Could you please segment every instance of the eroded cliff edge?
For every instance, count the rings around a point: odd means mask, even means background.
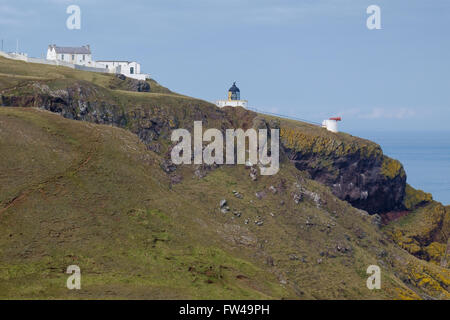
[[[285,160],[293,162],[297,169],[308,172],[311,178],[329,186],[336,196],[369,213],[383,213],[404,208],[403,202],[405,195],[406,175],[401,163],[384,155],[378,144],[343,133],[331,133],[322,128],[299,122],[272,118],[260,115],[248,110],[227,108],[220,109],[207,102],[178,95],[163,93],[140,93],[131,92],[133,85],[126,91],[123,86],[116,90],[118,79],[105,75],[110,78],[103,86],[91,82],[74,79],[58,79],[47,81],[23,80],[10,87],[3,87],[0,91],[0,102],[1,106],[34,107],[60,114],[66,118],[116,126],[128,129],[137,135],[150,149],[163,153],[170,148],[170,131],[176,128],[191,128],[194,120],[202,120],[205,127],[226,128],[249,128],[256,122],[264,121],[267,128],[274,127],[280,128],[280,137]]]
[[[354,206],[372,213],[382,213],[403,209],[403,201],[405,196],[406,174],[400,162],[384,155],[379,145],[369,141],[352,137],[343,133],[337,134],[327,133],[320,136],[308,134],[294,128],[282,128],[280,134],[289,159],[294,163],[297,169],[306,171],[310,174],[311,178],[329,186],[337,197],[350,203]]]

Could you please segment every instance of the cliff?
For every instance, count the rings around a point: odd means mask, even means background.
[[[341,199],[349,202],[354,206],[372,213],[383,213],[403,208],[403,200],[405,195],[406,175],[401,164],[397,161],[385,156],[378,145],[369,141],[352,137],[344,133],[336,134],[325,132],[319,134],[306,132],[296,128],[282,128],[281,133],[282,140],[289,158],[295,165],[297,169],[307,171],[313,179],[330,186],[333,193]]]
[[[68,119],[82,120],[100,124],[110,124],[127,129],[138,135],[141,140],[151,148],[163,151],[160,146],[168,146],[170,131],[179,127],[191,129],[194,120],[202,120],[205,127],[222,128],[247,128],[253,126],[253,122],[262,120],[268,123],[274,123],[273,117],[263,116],[247,110],[231,109],[221,110],[207,102],[172,93],[155,82],[143,84],[131,79],[122,79],[108,75],[95,75],[88,81],[75,71],[63,78],[49,79],[43,81],[23,78],[11,87],[3,86],[0,91],[0,105],[7,106],[35,107],[57,113]],[[334,134],[322,128],[295,121],[277,119],[277,126],[281,129],[280,133],[282,146],[288,159],[293,162],[298,170],[307,171],[311,178],[329,186],[336,196],[369,213],[383,213],[404,208],[403,202],[405,195],[406,175],[400,163],[384,155],[380,147],[375,143],[342,133]],[[143,85],[150,93],[146,95],[139,94]]]
[[[110,76],[48,66],[34,65],[0,59],[0,189],[0,296],[24,298],[149,298],[332,299],[410,299],[449,298],[449,268],[435,262],[444,257],[441,244],[448,238],[448,210],[443,211],[424,194],[415,192],[404,184],[405,174],[401,164],[384,156],[378,144],[342,133],[334,134],[308,124],[269,117],[239,108],[218,109],[210,103],[171,92],[154,81],[148,81],[150,92],[142,91],[148,86]],[[282,144],[281,169],[275,176],[260,176],[256,170],[238,166],[175,166],[169,162],[170,132],[175,128],[192,128],[193,120],[202,120],[205,128],[280,128]],[[380,213],[405,206],[414,211],[404,219],[382,228],[378,214],[370,215],[357,207]],[[65,289],[65,268],[72,264],[81,265],[83,290],[75,292]],[[366,268],[374,263],[382,269],[383,281],[382,290],[367,290]],[[418,225],[431,209],[437,213],[425,223]]]

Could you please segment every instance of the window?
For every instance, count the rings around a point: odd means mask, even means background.
[[[134,74],[134,67],[130,67],[130,74]]]
[[[61,57],[62,60],[64,60],[64,54],[62,54]]]
[[[85,55],[82,56],[83,61],[85,61]]]
[[[75,56],[76,55],[72,54],[72,60],[75,60]]]

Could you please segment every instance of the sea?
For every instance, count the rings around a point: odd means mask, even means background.
[[[382,148],[385,155],[398,160],[403,164],[407,175],[407,182],[413,187],[431,193],[434,200],[438,201],[445,205],[450,205],[450,131],[444,132],[385,132],[362,131],[358,132],[351,132],[352,135],[361,137],[378,143]]]

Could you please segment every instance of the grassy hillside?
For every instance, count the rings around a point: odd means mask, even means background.
[[[332,196],[327,188],[301,177],[293,168],[283,167],[282,174],[271,177],[261,177],[254,183],[245,168],[219,168],[200,180],[191,168],[184,168],[181,182],[173,186],[159,166],[158,155],[148,151],[136,136],[122,129],[68,120],[44,111],[15,108],[0,108],[1,187],[0,232],[0,291],[3,298],[263,298],[395,298],[401,295],[416,296],[394,275],[396,260],[421,262],[399,250],[389,243],[371,222],[371,218]],[[365,286],[367,265],[381,263],[383,267],[383,290],[370,292]],[[65,288],[65,268],[72,264],[80,265],[82,272],[82,291],[70,291]],[[300,183],[320,196],[320,205],[309,198],[297,205],[291,197],[295,183]],[[223,215],[218,209],[221,198],[227,199],[232,211]],[[233,196],[233,189],[243,194],[242,200]],[[434,267],[436,275],[445,276],[444,270]],[[263,199],[257,199],[255,192],[265,192]],[[256,219],[265,222],[262,226],[255,225]],[[234,215],[233,210],[241,211],[241,216]],[[268,190],[274,185],[277,193]]]
[[[52,114],[32,110],[0,109],[1,132],[1,200],[0,245],[1,251],[0,284],[2,297],[54,298],[59,297],[113,297],[160,298],[201,297],[220,298],[223,294],[231,298],[256,298],[289,296],[289,291],[278,285],[273,275],[269,277],[258,267],[210,244],[207,230],[202,231],[205,238],[196,236],[196,226],[189,212],[179,212],[177,206],[190,206],[186,198],[180,197],[175,205],[168,203],[166,199],[179,197],[175,191],[170,190],[168,180],[155,162],[155,158],[133,134],[116,128],[69,121]],[[83,277],[83,291],[70,293],[65,287],[65,268],[71,264],[81,265]],[[250,279],[235,280],[241,273]]]
[[[193,120],[203,120],[206,127],[227,128],[236,127],[281,126],[284,142],[292,151],[316,156],[311,164],[322,170],[337,170],[331,159],[351,159],[366,164],[373,161],[382,167],[385,160],[378,145],[343,133],[337,135],[307,124],[266,117],[241,109],[219,109],[204,101],[168,92],[132,92],[110,87],[114,76],[79,71],[66,68],[28,64],[0,58],[0,100],[20,103],[11,107],[0,107],[0,269],[0,298],[103,298],[176,299],[180,298],[209,299],[392,299],[449,298],[450,273],[448,268],[420,259],[409,252],[378,225],[378,215],[371,216],[336,197],[332,190],[318,179],[312,180],[311,171],[301,170],[283,153],[280,173],[251,179],[250,169],[240,166],[181,166],[173,170],[166,170],[169,132],[176,127],[191,128]],[[73,264],[80,266],[82,274],[82,291],[66,289],[66,267]],[[367,266],[379,265],[382,271],[382,290],[370,290],[366,288]],[[74,121],[40,109],[44,104],[54,111],[75,110],[63,115],[83,121]],[[385,169],[391,175],[400,176],[403,169],[394,164]],[[223,213],[218,206],[222,199],[226,199],[229,210]],[[79,118],[85,103],[90,112]],[[419,207],[412,217],[421,215]],[[77,101],[73,106],[64,100]]]

